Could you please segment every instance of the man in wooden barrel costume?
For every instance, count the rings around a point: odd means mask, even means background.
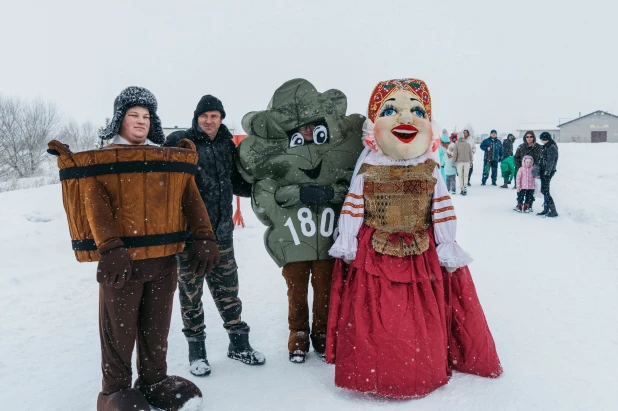
[[[193,383],[180,377],[167,375],[166,353],[174,293],[177,285],[177,266],[175,254],[182,251],[189,224],[195,242],[189,259],[198,274],[210,271],[220,257],[206,208],[195,184],[197,156],[194,145],[185,139],[175,148],[162,148],[151,144],[164,142],[161,124],[156,112],[157,101],[147,89],[129,86],[115,99],[113,120],[100,136],[104,140],[112,139],[111,144],[100,150],[71,153],[67,146],[55,141],[49,142],[49,152],[58,156],[64,203],[74,250],[79,262],[98,261],[97,278],[99,284],[99,323],[102,360],[103,383],[96,410],[150,410],[151,405],[163,410],[196,410],[200,408],[202,393]],[[137,379],[132,389],[131,355],[137,339]]]

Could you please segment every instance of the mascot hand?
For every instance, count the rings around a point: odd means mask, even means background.
[[[102,284],[118,289],[122,288],[129,279],[132,271],[132,258],[125,247],[120,246],[110,250],[100,253],[100,257],[97,270],[97,281]]]
[[[334,195],[334,189],[330,186],[310,185],[308,186],[302,186],[300,189],[300,199],[302,203],[309,205],[319,205],[324,204],[328,202],[333,199]]]
[[[194,241],[188,255],[189,265],[189,271],[195,272],[197,276],[201,276],[205,274],[210,274],[214,266],[218,264],[220,260],[220,253],[213,233],[199,233],[194,235]]]
[[[450,273],[451,273],[455,272],[458,268],[459,267],[445,267],[446,271]]]

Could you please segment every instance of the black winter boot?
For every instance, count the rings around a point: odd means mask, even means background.
[[[229,358],[237,360],[249,365],[261,365],[265,363],[265,356],[261,353],[253,349],[250,344],[249,341],[248,333],[239,334],[229,333],[230,342],[227,354]]]
[[[211,367],[207,359],[206,347],[205,346],[205,341],[192,341],[188,343],[189,345],[189,351],[190,371],[192,375],[199,376],[208,376],[211,372]]]
[[[535,215],[539,216],[543,216],[547,215],[549,211],[547,207],[545,206],[544,205],[543,211],[540,212]]]

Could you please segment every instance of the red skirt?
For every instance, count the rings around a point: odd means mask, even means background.
[[[358,249],[355,261],[349,267],[338,258],[333,274],[327,335],[326,358],[327,362],[336,364],[335,383],[338,387],[394,398],[421,397],[446,384],[453,370],[494,378],[502,373],[501,364],[468,268],[464,266],[451,274],[440,267],[432,227],[428,230],[430,245],[427,251],[418,256],[394,257],[375,252],[370,244],[374,228],[363,225],[358,236]]]

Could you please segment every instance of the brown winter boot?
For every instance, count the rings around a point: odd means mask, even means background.
[[[151,411],[151,407],[144,396],[139,390],[132,388],[126,388],[110,394],[100,393],[97,400],[97,411]]]
[[[523,210],[523,204],[519,203],[517,205],[517,210],[518,212],[522,212]]]
[[[309,336],[309,332],[305,331],[290,331],[288,342],[289,358],[290,362],[301,363],[305,363],[305,357],[309,350],[310,346]]]
[[[499,187],[501,188],[508,188],[509,187],[507,183],[505,183],[501,186]]]
[[[523,206],[523,210],[520,210],[525,213],[528,212],[529,206],[528,204],[524,204]]]
[[[202,401],[202,394],[199,388],[195,384],[190,381],[178,376],[168,376],[159,382],[149,385],[142,384],[139,377],[135,382],[135,386],[144,396],[149,404],[164,411],[199,411]]]

